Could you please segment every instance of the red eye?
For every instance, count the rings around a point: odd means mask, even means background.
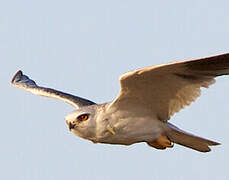
[[[84,114],[79,116],[76,118],[80,121],[86,121],[88,119],[89,115],[88,114]]]

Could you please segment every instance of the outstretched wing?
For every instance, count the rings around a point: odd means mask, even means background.
[[[201,92],[200,88],[202,87],[209,88],[207,87],[215,82],[214,77],[229,74],[229,53],[221,55],[198,59],[179,62],[148,67],[134,71],[126,73],[120,77],[121,90],[119,96],[110,104],[109,108],[122,108],[124,109],[128,107],[144,109],[144,112],[155,116],[162,121],[168,121],[172,115],[191,103],[196,100],[196,98],[200,96]]]
[[[19,70],[14,76],[11,81],[12,85],[13,85],[16,87],[23,89],[32,93],[36,95],[48,97],[61,100],[66,102],[72,105],[77,108],[81,107],[82,106],[86,106],[90,105],[95,104],[94,102],[81,98],[80,97],[69,94],[49,88],[42,87],[37,85],[34,81],[27,76],[23,74],[21,70]]]

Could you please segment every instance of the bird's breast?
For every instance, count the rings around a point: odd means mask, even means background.
[[[96,138],[98,142],[103,143],[118,144],[122,144],[129,145],[137,142],[148,141],[156,138],[162,131],[163,127],[163,123],[155,118],[151,117],[133,116],[131,114],[127,113],[115,112],[117,113],[113,113],[108,116],[101,118],[97,119],[96,132]]]

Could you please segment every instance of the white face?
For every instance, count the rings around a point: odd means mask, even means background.
[[[90,107],[85,107],[78,110],[76,110],[68,114],[65,118],[66,123],[68,127],[71,132],[78,136],[86,139],[91,140],[95,139],[95,131],[96,123],[94,119],[94,109]]]

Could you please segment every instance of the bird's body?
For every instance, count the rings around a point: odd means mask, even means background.
[[[151,117],[147,116],[143,117],[140,115],[141,113],[139,112],[139,116],[135,116],[136,114],[131,113],[132,111],[128,109],[124,111],[120,110],[114,111],[109,111],[108,106],[109,108],[109,103],[102,106],[104,106],[104,107],[101,113],[100,112],[98,116],[96,119],[96,138],[97,138],[95,142],[99,142],[113,144],[117,144],[130,145],[134,143],[141,142],[145,142],[152,141],[158,137],[162,131],[164,127],[164,123],[154,118],[156,117]],[[109,128],[113,129],[113,133],[108,130]],[[140,125],[144,124],[145,126],[143,127]],[[137,109],[136,113],[138,111],[141,109]]]
[[[201,93],[200,87],[207,88],[215,82],[215,77],[229,74],[229,54],[215,56],[193,60],[177,62],[168,64],[148,67],[126,73],[120,77],[120,81],[121,89],[119,94],[115,100],[111,102],[102,104],[96,104],[93,102],[76,96],[52,89],[38,86],[34,81],[20,71],[17,72],[11,81],[14,86],[24,89],[38,95],[49,97],[62,100],[74,106],[76,110],[72,112],[65,118],[68,127],[74,134],[81,137],[92,141],[96,143],[119,144],[128,145],[141,142],[146,142],[149,146],[160,149],[172,148],[174,143],[188,147],[198,151],[205,152],[211,151],[209,146],[218,145],[219,143],[196,136],[179,129],[175,126],[168,122],[171,116],[186,106],[189,105],[199,97]]]

